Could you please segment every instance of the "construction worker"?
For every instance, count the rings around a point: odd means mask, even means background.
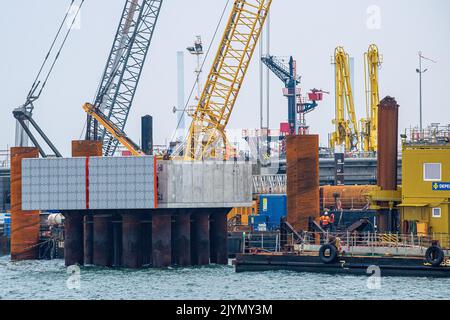
[[[334,229],[335,217],[334,213],[330,213],[332,214],[329,214],[330,220],[330,231],[333,232],[334,232]]]
[[[328,211],[328,209],[325,209],[325,211],[323,215],[321,216],[320,221],[321,227],[326,231],[328,231],[330,226],[330,217]]]

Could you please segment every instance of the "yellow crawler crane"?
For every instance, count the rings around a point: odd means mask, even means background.
[[[335,50],[335,90],[336,100],[335,104],[336,110],[335,119],[332,121],[335,126],[335,132],[331,134],[330,145],[332,148],[343,145],[345,146],[345,151],[353,151],[358,149],[360,145],[360,134],[354,106],[353,92],[351,87],[349,55],[345,51],[343,47],[337,47]]]
[[[94,119],[105,128],[107,132],[120,142],[126,149],[130,151],[133,156],[146,156],[141,150],[139,146],[135,143],[121,130],[113,123],[101,112],[99,108],[89,103],[83,105],[84,112],[85,111],[89,117],[90,115]]]
[[[225,130],[231,115],[238,95],[269,11],[272,0],[235,0],[225,31],[198,105],[193,115],[193,119],[185,146],[184,153],[184,160],[200,160],[214,158],[226,158],[230,147],[227,141]]]
[[[365,79],[366,101],[366,108],[367,118],[361,120],[363,142],[364,152],[377,152],[378,115],[378,107],[380,100],[378,80],[379,76],[379,69],[382,63],[382,60],[378,48],[375,44],[372,44],[365,54]]]

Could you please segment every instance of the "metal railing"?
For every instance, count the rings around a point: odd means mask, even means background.
[[[287,252],[318,251],[323,244],[336,241],[341,251],[348,254],[410,256],[423,256],[428,248],[437,242],[443,250],[450,252],[450,234],[442,234],[420,235],[414,234],[380,233],[363,232],[359,233],[329,233],[305,232],[300,235],[301,239],[296,238],[298,235],[291,234],[283,235],[278,231],[267,233],[253,233],[244,234],[242,253],[269,252],[273,253],[282,252]]]
[[[9,150],[0,150],[0,168],[10,168],[10,154]]]
[[[262,233],[243,233],[242,249],[242,253],[248,253],[265,252],[270,253],[281,252],[283,244],[281,243],[281,239],[280,232],[273,232],[267,233],[262,232]]]
[[[287,175],[258,175],[253,177],[253,194],[286,194],[286,184]]]
[[[437,124],[432,124],[428,127],[421,130],[418,128],[409,128],[405,130],[404,138],[404,142],[406,145],[429,144],[450,144],[450,124],[445,126],[435,123]]]

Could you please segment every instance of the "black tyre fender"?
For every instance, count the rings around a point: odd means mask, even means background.
[[[443,262],[445,257],[444,252],[439,246],[431,246],[431,247],[427,249],[425,256],[426,261],[434,267],[439,267],[442,263]]]
[[[338,257],[338,250],[334,245],[330,244],[326,244],[322,246],[319,251],[319,256],[323,263],[328,264],[332,263],[336,261]],[[329,255],[328,256],[325,254],[328,250],[329,251]]]

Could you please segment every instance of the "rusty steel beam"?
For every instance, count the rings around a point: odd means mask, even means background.
[[[287,155],[287,221],[293,226],[296,231],[309,231],[309,220],[315,220],[320,217],[320,201],[319,160],[319,136],[315,135],[301,135],[299,136],[288,136],[286,145]]]
[[[380,102],[378,110],[379,123],[383,125],[378,126],[378,168],[377,172],[378,184],[382,190],[386,190],[390,191],[397,190],[398,143],[398,136],[399,106],[394,98],[390,97],[386,97]]]
[[[102,142],[100,141],[82,140],[80,141],[72,141],[72,157],[101,157],[102,155]]]
[[[191,244],[192,264],[200,266],[204,265],[208,265],[210,262],[210,246],[209,213],[206,211],[199,209],[192,217],[192,223]]]
[[[226,211],[219,209],[210,216],[211,224],[211,230],[210,234],[211,242],[211,263],[222,265],[228,265],[228,235],[227,226],[227,214],[231,209]]]
[[[378,127],[378,154],[377,152],[378,162],[377,174],[378,186],[384,191],[393,191],[397,190],[398,153],[398,138],[399,134],[398,130],[399,116],[399,106],[394,98],[388,96],[381,101],[379,105],[378,112],[379,123],[383,124]],[[384,232],[393,231],[393,211],[384,209],[379,211],[377,215],[377,226],[379,232]],[[389,203],[379,203],[383,207],[389,207]]]
[[[83,216],[82,212],[74,211],[69,212],[64,212],[63,214],[65,218],[64,223],[64,232],[65,236],[64,241],[64,252],[65,264],[66,266],[79,265],[84,265],[84,250],[83,233]]]
[[[165,213],[158,210],[155,210],[152,217],[152,263],[153,267],[158,268],[162,268],[169,267],[172,263],[172,248],[171,233],[172,215],[169,213]]]
[[[173,244],[173,260],[175,265],[182,266],[191,266],[191,222],[190,224],[191,216],[189,210],[179,210],[174,217],[174,228],[172,234]]]
[[[142,267],[142,253],[141,230],[141,218],[140,214],[129,210],[129,211],[122,213],[122,266],[128,268],[134,268],[134,269]]]
[[[84,265],[92,265],[93,263],[93,220],[92,215],[88,214],[87,213],[84,217],[84,224],[83,233],[84,239],[83,243],[84,251],[83,249],[84,255]]]
[[[152,264],[152,218],[151,213],[142,213],[141,228],[142,250],[142,265],[145,266],[151,266]]]

